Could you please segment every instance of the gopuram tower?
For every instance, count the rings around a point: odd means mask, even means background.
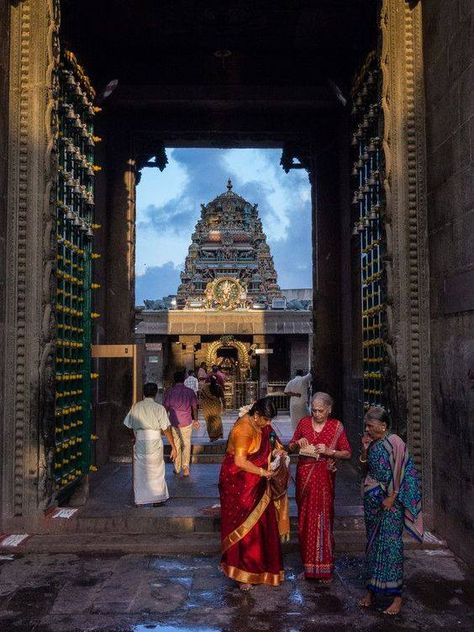
[[[218,196],[206,205],[201,205],[201,216],[196,225],[192,238],[177,294],[177,308],[182,309],[212,309],[223,310],[246,309],[264,309],[273,305],[275,300],[283,298],[277,282],[277,275],[274,264],[258,213],[257,204],[253,205],[235,193],[229,178],[226,192]]]

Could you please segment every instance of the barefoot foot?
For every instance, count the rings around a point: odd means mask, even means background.
[[[374,601],[372,593],[369,590],[366,595],[358,601],[359,606],[366,608],[369,608],[373,606]]]
[[[391,605],[383,611],[383,613],[389,615],[394,616],[399,614],[402,606],[402,601],[401,597],[395,597]]]
[[[239,589],[244,592],[247,592],[251,590],[253,586],[251,584],[245,583],[240,583],[239,585]]]

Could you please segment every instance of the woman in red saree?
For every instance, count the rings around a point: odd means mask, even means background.
[[[288,501],[286,493],[274,494],[268,479],[274,478],[274,472],[270,468],[271,453],[285,455],[271,426],[271,419],[276,416],[276,407],[270,398],[263,398],[256,403],[236,421],[230,433],[225,457],[220,472],[219,486],[221,507],[221,529],[222,551],[221,568],[228,577],[239,582],[242,590],[249,590],[253,584],[265,584],[276,586],[284,579],[280,538],[289,535]]]
[[[311,409],[312,416],[304,417],[299,422],[289,446],[290,450],[299,449],[300,453],[297,466],[296,489],[300,551],[304,567],[304,575],[306,579],[315,579],[329,583],[332,579],[334,567],[334,539],[333,534],[336,461],[340,459],[350,459],[351,450],[341,422],[329,417],[332,409],[333,401],[329,394],[317,392],[313,398]]]

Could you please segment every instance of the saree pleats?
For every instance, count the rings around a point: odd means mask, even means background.
[[[300,460],[297,472],[296,486],[297,492],[296,498],[298,507],[298,523],[300,550],[306,578],[331,579],[334,568],[334,539],[333,535],[334,513],[334,474],[328,470],[326,462],[316,462],[312,459]]]

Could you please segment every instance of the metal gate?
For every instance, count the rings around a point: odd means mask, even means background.
[[[92,260],[98,256],[91,251],[94,226],[94,175],[98,168],[94,164],[94,115],[96,110],[93,104],[95,93],[85,73],[72,52],[62,51],[55,78],[55,86],[58,91],[57,134],[58,174],[56,226],[57,252],[57,284],[56,305],[57,329],[55,435],[54,481],[57,493],[76,482],[91,469],[91,381],[96,375],[91,373],[91,337],[92,319],[98,315],[92,312],[91,293],[95,286],[92,282]]]
[[[384,340],[386,325],[385,271],[383,262],[386,249],[383,218],[384,208],[382,142],[381,92],[380,87],[381,81],[378,58],[375,52],[370,54],[359,76],[355,82],[352,95],[353,103],[353,132],[352,141],[354,162],[352,171],[354,220],[353,235],[358,237],[359,244],[362,316],[363,397],[365,409],[373,405],[388,405],[384,387],[384,367],[386,363],[386,354]]]
[[[230,408],[238,409],[243,406],[251,403],[258,399],[259,387],[259,381],[246,381],[242,382],[233,382],[234,387],[233,392],[232,405],[228,407]]]

